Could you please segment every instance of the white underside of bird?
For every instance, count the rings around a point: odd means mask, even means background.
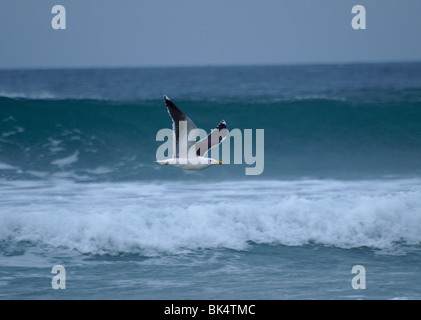
[[[166,96],[163,97],[169,114],[172,119],[173,125],[173,157],[169,159],[159,160],[155,161],[160,164],[174,166],[186,170],[202,170],[214,165],[222,165],[221,161],[206,157],[209,150],[218,145],[226,138],[227,133],[226,124],[223,119],[216,128],[212,130],[210,134],[205,138],[197,142],[187,140],[189,133],[197,128],[191,119],[187,116]],[[193,156],[186,157],[180,150],[180,146],[184,146],[188,150],[193,149],[195,152]]]
[[[166,160],[158,160],[157,162],[162,165],[169,165],[177,167],[186,170],[202,170],[207,168],[213,165],[222,165],[222,162],[211,158],[203,157],[197,157],[194,160],[186,158],[174,158]]]

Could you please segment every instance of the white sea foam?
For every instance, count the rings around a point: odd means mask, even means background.
[[[55,95],[49,92],[44,91],[36,92],[8,92],[4,91],[0,92],[0,97],[15,99],[39,99],[43,100],[56,99]]]
[[[63,168],[71,165],[77,162],[78,162],[79,151],[76,151],[75,153],[68,157],[63,158],[55,160],[56,161],[51,162],[51,164],[56,165],[61,168]]]
[[[49,138],[48,141],[48,143],[43,146],[50,148],[49,149],[52,154],[56,154],[56,153],[64,150],[64,148],[59,146],[64,142],[62,140],[58,140],[53,138]]]
[[[19,169],[15,167],[7,164],[3,163],[0,162],[0,170],[16,170]]]
[[[86,169],[84,172],[95,175],[101,175],[108,174],[112,172],[113,172],[113,170],[109,168],[104,166],[101,166],[95,169]]]
[[[9,116],[9,117],[3,119],[3,122],[9,122],[10,121],[17,122],[17,121],[13,116]]]
[[[18,133],[22,133],[26,130],[24,128],[20,127],[15,127],[15,130],[2,133],[2,137],[6,138],[7,137],[14,135]]]
[[[0,182],[0,241],[28,241],[36,245],[67,248],[86,253],[137,253],[152,255],[162,252],[177,253],[204,248],[227,248],[239,250],[247,249],[251,242],[263,244],[281,244],[291,246],[298,246],[312,243],[347,248],[366,246],[374,248],[391,249],[397,246],[421,244],[421,180],[346,182],[332,181],[258,182],[196,184],[166,183],[98,183],[81,184],[62,180],[51,180],[42,182]]]

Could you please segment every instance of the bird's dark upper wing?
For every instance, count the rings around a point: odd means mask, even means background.
[[[164,96],[164,100],[169,114],[172,119],[173,123],[174,141],[174,157],[177,158],[179,157],[180,149],[180,144],[187,145],[187,153],[191,146],[195,144],[195,141],[188,141],[188,135],[190,131],[197,128],[191,119],[186,115],[166,96]],[[186,121],[185,125],[180,125],[180,121]]]
[[[203,156],[212,148],[218,145],[225,139],[227,135],[227,130],[226,123],[223,119],[216,128],[212,130],[210,134],[205,138],[199,141],[195,144],[196,148],[196,155],[199,156]]]

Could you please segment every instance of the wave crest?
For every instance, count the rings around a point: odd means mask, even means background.
[[[379,249],[392,249],[404,245],[421,245],[421,180],[402,180],[392,182],[369,181],[363,182],[316,181],[264,182],[246,183],[240,188],[237,183],[201,184],[134,184],[128,183],[78,184],[60,181],[50,182],[32,191],[32,198],[28,201],[24,191],[33,187],[31,182],[8,182],[8,186],[2,185],[2,210],[0,214],[0,241],[28,241],[36,245],[67,248],[90,254],[106,254],[137,253],[147,255],[162,253],[177,253],[204,248],[226,248],[245,251],[251,242],[261,244],[280,244],[290,246],[299,246],[313,243],[344,248],[367,247]]]

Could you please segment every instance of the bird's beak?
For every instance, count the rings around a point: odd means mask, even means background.
[[[222,165],[222,161],[218,161],[218,164],[221,165]]]

